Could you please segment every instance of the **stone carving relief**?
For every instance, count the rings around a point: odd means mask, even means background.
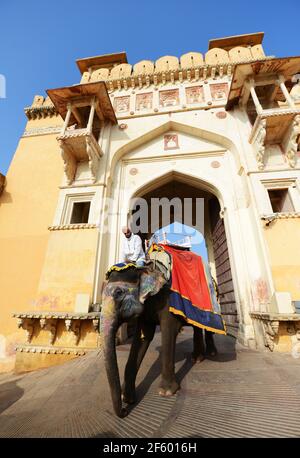
[[[263,324],[264,331],[265,345],[267,347],[272,351],[274,350],[275,345],[274,340],[278,334],[279,328],[279,321],[274,321],[262,320]]]
[[[190,87],[186,88],[186,98],[187,104],[193,104],[200,103],[204,102],[204,97],[203,86],[193,86],[195,87]]]
[[[178,134],[168,134],[164,135],[164,150],[168,150],[177,149],[179,148],[178,139]]]
[[[117,113],[119,113],[128,112],[130,108],[130,96],[124,96],[122,97],[116,97],[114,100],[114,108]]]
[[[259,170],[263,170],[264,168],[265,143],[266,131],[266,119],[262,119],[259,124],[257,132],[257,135],[254,141],[254,145],[256,150],[256,158]]]
[[[179,105],[179,91],[178,89],[175,89],[171,90],[159,91],[159,103],[161,107],[167,107]]]
[[[228,84],[226,83],[223,83],[219,84],[210,84],[210,88],[212,99],[215,101],[223,100],[227,99],[228,91]]]
[[[137,94],[136,99],[136,110],[139,111],[148,110],[152,108],[153,100],[153,94],[151,93],[145,93],[141,94]]]

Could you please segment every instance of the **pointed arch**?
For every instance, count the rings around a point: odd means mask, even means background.
[[[132,193],[130,197],[132,199],[140,196],[150,192],[157,187],[158,182],[160,186],[161,186],[175,180],[183,183],[187,183],[191,186],[209,192],[215,196],[219,200],[221,211],[226,207],[231,206],[231,204],[229,196],[226,190],[220,188],[219,184],[217,184],[215,178],[211,177],[209,181],[207,178],[207,172],[205,178],[198,174],[196,175],[180,171],[176,167],[172,167],[169,171],[153,176],[146,181],[140,186],[137,187]]]
[[[167,121],[158,126],[147,131],[128,142],[115,151],[110,163],[109,172],[109,182],[112,179],[117,162],[121,160],[124,155],[125,155],[167,132],[172,131],[180,132],[215,143],[232,152],[238,169],[241,167],[240,159],[237,148],[233,140],[226,136],[216,130],[211,130],[200,128],[197,124],[198,120],[195,120],[194,123],[190,122],[189,125],[176,121]]]

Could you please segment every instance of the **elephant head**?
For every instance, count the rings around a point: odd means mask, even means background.
[[[147,297],[158,293],[166,281],[161,272],[155,269],[149,267],[141,269],[133,267],[122,271],[112,271],[103,290],[102,299],[101,322],[101,331],[103,338],[104,353],[105,365],[108,381],[110,387],[113,405],[115,413],[121,418],[127,415],[127,410],[122,408],[121,391],[121,387],[116,352],[116,334],[121,324],[139,316],[143,313],[145,305],[144,303]]]

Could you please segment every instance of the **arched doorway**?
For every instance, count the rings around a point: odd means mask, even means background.
[[[148,211],[147,218],[146,231],[143,224],[144,230],[139,232],[143,241],[150,238],[156,230],[164,226],[162,211],[153,223],[153,202],[157,203],[157,199],[167,199],[169,203],[174,202],[174,199],[179,199],[181,203],[181,221],[184,222],[185,212],[185,206],[188,202],[193,227],[199,230],[196,203],[197,199],[203,200],[203,228],[202,232],[204,237],[208,256],[208,260],[212,274],[217,281],[220,293],[220,302],[223,317],[226,323],[228,333],[236,337],[238,332],[239,324],[238,314],[232,275],[231,264],[224,221],[221,215],[222,211],[222,205],[221,196],[217,196],[217,191],[212,189],[212,187],[191,179],[187,176],[176,173],[171,173],[160,180],[155,180],[136,192],[132,197],[136,199],[137,205],[132,206],[129,215],[129,220],[140,210],[139,199],[146,201]],[[170,204],[169,219],[170,223],[178,220],[178,208],[176,209]]]

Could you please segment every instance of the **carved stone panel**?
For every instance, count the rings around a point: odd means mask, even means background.
[[[139,111],[148,110],[152,108],[153,101],[152,103],[153,98],[153,94],[151,93],[144,93],[142,94],[137,94],[136,99],[136,111]]]
[[[204,100],[203,86],[195,86],[193,87],[187,87],[186,90],[186,98],[187,104],[193,104],[202,103]]]
[[[210,84],[210,86],[211,96],[214,101],[225,100],[227,99],[228,91],[228,84],[226,83],[223,83],[219,84]]]
[[[125,96],[121,97],[116,97],[114,100],[114,110],[118,113],[128,112],[130,108],[130,96]]]
[[[179,90],[177,89],[171,89],[173,90],[168,90],[160,91],[159,94],[159,103],[161,107],[169,107],[179,105]]]
[[[177,149],[179,148],[178,139],[178,135],[176,134],[167,134],[165,135],[164,136],[164,150],[168,150]]]

